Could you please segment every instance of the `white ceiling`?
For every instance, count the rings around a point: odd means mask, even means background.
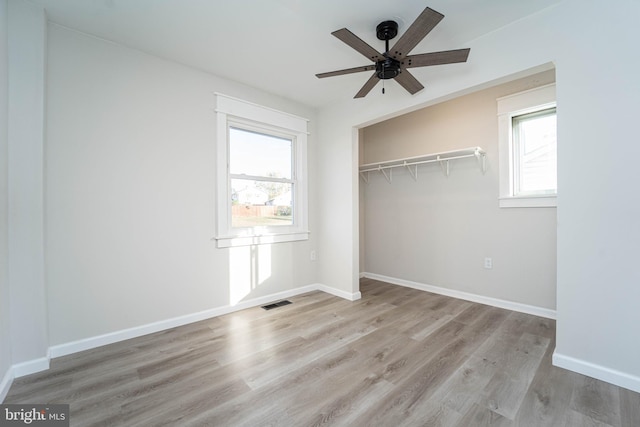
[[[332,31],[345,27],[377,49],[383,51],[384,43],[375,38],[375,27],[380,21],[392,19],[398,21],[400,36],[427,5],[446,17],[411,53],[416,53],[463,48],[466,42],[561,1],[553,0],[260,0],[30,0],[45,7],[50,21],[74,29],[150,53],[308,105],[317,107],[352,98],[369,77],[369,72],[321,79],[314,77],[317,73],[369,64],[367,59],[331,35]],[[411,72],[427,86],[425,69],[415,69]],[[445,67],[459,67],[465,64],[452,64]],[[473,50],[468,60],[473,61]]]

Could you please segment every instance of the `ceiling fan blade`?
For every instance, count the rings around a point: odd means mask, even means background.
[[[395,80],[403,87],[412,95],[423,89],[425,87],[407,70],[403,70],[399,75],[395,77]]]
[[[455,63],[466,62],[470,51],[467,47],[466,49],[462,49],[429,53],[407,56],[404,60],[404,68],[410,68]]]
[[[341,29],[330,33],[366,57],[371,61],[376,62],[385,58],[375,49],[361,39],[346,28]]]
[[[407,31],[403,34],[390,51],[389,53],[394,59],[399,60],[405,58],[412,49],[438,24],[445,16],[427,7],[411,25]]]
[[[354,97],[355,98],[361,98],[367,95],[376,84],[378,83],[379,79],[376,73],[375,72],[360,90]]]
[[[367,71],[375,70],[376,66],[374,65],[369,65],[365,66],[357,67],[335,71],[316,74],[316,77],[321,78],[329,77],[348,74],[360,72]]]

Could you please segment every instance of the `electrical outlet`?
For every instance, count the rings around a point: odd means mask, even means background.
[[[487,258],[484,259],[484,268],[487,269],[492,269],[492,258],[487,257]]]
[[[312,261],[316,261],[317,257],[317,254],[315,250],[312,250],[310,253],[310,260]]]

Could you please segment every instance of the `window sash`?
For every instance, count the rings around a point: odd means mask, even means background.
[[[252,229],[258,227],[285,227],[294,225],[295,217],[295,213],[293,201],[294,190],[293,185],[289,184],[287,189],[282,195],[285,199],[278,203],[273,200],[260,203],[253,203],[257,200],[250,200],[255,193],[241,194],[236,194],[237,199],[230,202],[230,211],[231,227],[234,229]]]
[[[295,226],[297,217],[294,207],[296,203],[295,187],[297,186],[295,153],[296,141],[295,136],[276,131],[260,126],[253,126],[232,122],[228,122],[227,143],[229,156],[228,163],[228,180],[231,191],[229,191],[229,229],[245,229],[258,228],[262,229],[272,227],[286,227]],[[287,168],[287,175],[292,178],[280,178],[264,175],[253,175],[241,173],[239,174],[229,173],[232,169],[232,130],[238,130],[269,138],[285,140],[290,142],[290,147],[289,164]],[[285,184],[289,186],[291,197],[291,220],[285,222],[269,221],[263,214],[262,209],[252,209],[256,215],[253,220],[247,219],[240,221],[234,214],[233,188],[232,181],[247,181],[250,185],[251,181],[265,183]],[[265,203],[254,205],[257,206],[265,206],[270,199],[266,199]],[[257,192],[262,190],[256,188]]]
[[[294,135],[283,133],[279,131],[259,126],[230,122],[228,125],[227,140],[229,157],[228,161],[229,165],[229,173],[236,176],[244,176],[260,177],[272,179],[280,178],[285,179],[295,180],[295,175],[296,167],[295,161],[296,157],[295,154],[296,139]],[[274,171],[282,173],[282,177],[271,176],[267,174],[258,174],[246,173],[243,171],[262,172],[254,166],[249,165],[243,168],[239,168],[242,173],[231,173],[232,170],[236,169],[232,163],[233,154],[238,152],[232,146],[232,139],[233,131],[238,131],[243,134],[248,135],[253,135],[258,138],[264,137],[264,141],[252,141],[247,143],[246,141],[237,141],[236,145],[242,147],[244,142],[245,149],[252,148],[258,151],[258,145],[263,144],[276,143],[277,141],[288,142],[288,156],[277,157],[268,160],[274,160],[278,162],[288,162],[286,168],[279,167]],[[254,160],[256,155],[261,154],[251,153],[250,160]],[[283,148],[276,145],[274,149]],[[262,163],[266,160],[262,159]]]
[[[512,117],[512,146],[513,156],[512,160],[513,176],[513,196],[542,195],[553,195],[557,193],[557,173],[555,169],[552,172],[549,169],[551,165],[557,167],[557,156],[557,140],[554,133],[553,149],[554,153],[551,156],[552,165],[547,162],[543,162],[539,167],[544,169],[541,173],[545,175],[541,180],[552,180],[553,184],[544,188],[524,188],[531,185],[531,177],[526,178],[524,174],[532,174],[534,166],[528,164],[525,158],[528,154],[525,150],[526,137],[524,125],[535,120],[556,116],[556,108],[552,107]],[[543,146],[538,148],[544,150]],[[552,173],[552,176],[547,176]]]

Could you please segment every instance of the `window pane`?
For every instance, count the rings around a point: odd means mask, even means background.
[[[557,188],[557,157],[556,116],[555,109],[550,109],[513,118],[514,133],[515,173],[514,172],[516,194],[536,194],[555,193]]]
[[[240,179],[231,179],[232,198],[231,209],[232,227],[243,227],[289,225],[293,225],[292,204],[293,184],[270,181],[259,181]]]
[[[232,127],[229,130],[229,140],[230,174],[244,174],[254,176],[291,179],[292,175],[292,140]]]

